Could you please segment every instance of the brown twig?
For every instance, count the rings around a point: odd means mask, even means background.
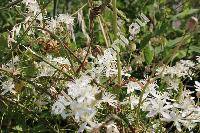
[[[88,48],[87,53],[84,58],[81,64],[76,71],[76,73],[79,73],[84,66],[86,60],[91,50],[92,45],[94,41],[94,21],[96,17],[104,11],[106,7],[110,2],[112,0],[106,0],[104,4],[103,2],[100,6],[94,7],[93,7],[94,5],[92,0],[88,0],[89,5],[91,9],[90,10],[90,17],[89,15],[90,21],[90,26],[89,30],[90,29],[89,31],[90,41],[88,45]]]

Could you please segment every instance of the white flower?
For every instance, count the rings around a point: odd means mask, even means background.
[[[145,86],[147,87],[143,89],[145,89],[145,92],[142,99],[144,99],[148,97],[149,95],[150,94],[154,96],[155,97],[157,97],[157,93],[156,89],[158,88],[157,81],[153,81],[155,82],[151,82],[147,85],[149,86]],[[144,87],[148,82],[148,75],[144,80],[140,80],[140,81]],[[150,81],[152,80],[150,79],[149,79]]]
[[[179,87],[179,81],[180,83],[179,79],[175,78],[172,78],[168,76],[167,75],[164,79],[168,86],[167,89],[172,90],[178,91]]]
[[[186,76],[191,78],[190,75],[192,74],[190,68],[193,68],[195,65],[195,63],[189,60],[179,60],[181,61],[177,62],[175,66],[171,67],[167,66],[165,67],[161,67],[156,70],[157,71],[156,75],[158,75],[162,73],[162,76],[166,75],[170,75],[172,79],[174,76],[175,78],[175,76],[179,78],[182,77],[186,77]]]
[[[127,94],[132,93],[130,92],[134,92],[134,90],[141,90],[141,86],[136,82],[130,81],[129,82],[127,85]]]
[[[67,101],[64,96],[59,95],[58,98],[58,100],[53,104],[52,109],[52,114],[57,114],[55,115],[61,114],[61,116],[65,119],[67,115],[66,114],[65,110],[66,106],[70,105],[70,102]]]
[[[49,31],[53,31],[52,32],[56,30],[58,26],[59,27],[60,26],[56,19],[52,18],[48,21],[47,20],[47,25],[46,27]]]
[[[199,57],[198,55],[196,60],[198,61],[199,64],[200,62],[200,56]]]
[[[56,62],[60,64],[65,64],[70,65],[70,63],[68,59],[66,58],[60,57],[56,57],[58,58],[54,58],[50,61]]]
[[[78,130],[78,133],[83,133],[85,129],[86,130],[89,132],[93,132],[92,131],[100,126],[100,124],[96,122],[88,121],[86,122],[85,122],[82,124],[81,125]]]
[[[169,98],[165,95],[158,95],[157,97],[153,98],[148,98],[146,103],[150,103],[149,104],[146,108],[146,111],[150,111],[149,112],[147,115],[147,117],[152,117],[160,113],[160,115],[161,113],[163,117],[169,119],[170,117],[169,113],[169,109],[173,107],[170,103],[166,101]]]
[[[191,98],[189,97],[191,96],[182,96],[182,98],[179,103],[175,103],[174,102],[173,107],[180,109],[182,109],[181,113],[182,111],[182,117],[185,117],[190,114],[195,110],[195,105],[194,107],[195,103],[194,100]],[[184,95],[184,93],[182,94]]]
[[[139,97],[133,96],[131,96],[130,99],[131,105],[131,109],[134,109],[135,106],[138,105],[139,101]]]
[[[111,48],[109,48],[104,51],[104,55],[99,56],[96,58],[98,58],[94,64],[94,65],[91,71],[92,75],[95,75],[92,77],[99,77],[103,75],[103,76],[105,75],[107,77],[111,77],[109,76],[116,75],[117,73],[117,61],[116,63],[117,57],[116,59],[117,53]]]
[[[116,123],[111,123],[105,127],[107,127],[106,133],[120,133],[116,125],[114,124]]]
[[[14,86],[15,86],[13,82],[13,80],[14,79],[10,78],[6,81],[0,83],[2,83],[1,86],[3,90],[4,91],[0,94],[2,95],[6,95],[4,94],[8,92],[15,93],[17,92],[14,90]]]
[[[195,85],[194,85],[196,89],[194,89],[198,92],[200,92],[200,82],[196,81],[195,80]]]
[[[75,79],[75,81],[70,82],[66,85],[69,87],[68,92],[68,93],[73,99],[77,98],[77,101],[81,103],[82,102],[85,100],[90,103],[95,100],[95,95],[98,91],[98,88],[94,86],[91,86],[89,83],[91,82],[91,78],[89,76],[85,75],[84,75],[79,78],[80,79]]]
[[[36,19],[40,20],[41,22],[42,20],[42,16],[39,4],[38,3],[36,0],[23,0],[22,3],[24,3],[26,5],[29,12],[29,13],[33,13],[34,17],[35,16],[37,15]]]
[[[9,62],[4,65],[2,65],[2,69],[3,68],[11,70],[20,70],[16,67],[19,63],[19,61],[20,61],[18,56],[16,56],[9,61]]]
[[[177,112],[179,111],[174,112],[176,111],[171,111],[170,113],[170,117],[168,118],[162,118],[163,121],[173,121],[175,126],[176,126],[177,129],[180,133],[182,131],[181,127],[181,123],[184,121],[182,116]]]
[[[68,14],[59,14],[57,20],[58,22],[62,22],[66,24],[67,25],[74,25],[74,17],[72,17]]]
[[[65,23],[68,31],[71,33],[71,36],[74,42],[75,42],[75,38],[73,26],[74,24],[74,17],[73,17],[68,14],[59,14],[58,17],[58,22]]]
[[[101,102],[106,102],[111,106],[116,107],[118,102],[117,100],[114,100],[116,97],[108,92],[107,92],[103,93],[103,94]]]
[[[43,62],[37,63],[38,71],[39,71],[38,76],[38,77],[47,76],[51,76],[55,73],[55,69],[49,65],[47,63],[42,61]]]
[[[51,19],[47,21],[47,23],[46,28],[52,32],[55,32],[57,28],[58,29],[60,30],[63,31],[63,25],[61,24],[65,24],[66,27],[69,32],[70,33],[73,40],[75,42],[74,30],[73,29],[74,21],[74,17],[73,17],[68,14],[59,14],[57,18],[56,16],[55,20],[54,18],[49,18]]]
[[[87,124],[89,123],[85,122],[79,127],[78,132],[79,133],[83,133],[85,129],[89,128],[88,127]]]

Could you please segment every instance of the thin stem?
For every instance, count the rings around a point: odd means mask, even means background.
[[[123,12],[118,9],[117,8],[117,13],[118,17],[119,17],[124,20],[128,22],[130,22],[130,21],[123,13]],[[113,12],[113,8],[111,4],[110,3],[107,7],[111,9]]]
[[[57,15],[57,9],[59,0],[54,0],[54,3],[53,16],[55,20],[55,16]]]
[[[115,40],[117,37],[117,11],[116,4],[116,0],[112,0],[113,10],[113,24],[114,38]],[[118,84],[121,85],[122,77],[121,70],[123,69],[121,67],[120,54],[117,50],[116,53],[117,51],[117,61],[118,75]]]
[[[101,21],[100,16],[98,16],[98,20],[100,25],[103,36],[106,44],[106,47],[109,47],[109,45],[106,35],[104,28],[104,27]]]
[[[89,3],[85,3],[84,5],[71,15],[72,16],[74,16],[88,4]]]
[[[89,44],[86,45],[88,45],[88,49],[86,54],[81,64],[76,71],[77,75],[81,70],[83,67],[84,69],[84,64],[89,54],[90,52],[91,54],[91,46],[93,42],[94,36],[94,16],[92,11],[93,7],[93,0],[88,0],[88,4],[90,9],[89,10],[90,15],[89,16],[89,26],[90,24],[89,28],[90,26],[89,30],[89,34],[90,40]]]
[[[73,79],[73,77],[67,73],[65,72],[61,69],[56,66],[55,66],[47,60],[45,59],[44,58],[33,51],[31,49],[24,46],[27,50],[28,50],[34,55],[38,58],[40,59],[52,67],[60,72],[61,72],[66,75],[69,79]]]
[[[113,10],[113,28],[115,39],[117,38],[117,11],[116,4],[116,0],[112,0]]]

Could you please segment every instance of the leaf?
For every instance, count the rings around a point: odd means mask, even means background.
[[[166,47],[170,47],[171,48],[175,46],[180,42],[181,42],[181,41],[185,43],[186,41],[187,43],[188,39],[190,39],[191,36],[189,35],[185,35],[187,36],[182,37],[184,36],[180,37],[177,37],[177,38],[173,40],[169,40],[166,44]]]
[[[152,63],[154,56],[154,52],[153,47],[149,44],[146,46],[145,47],[143,51],[145,60],[145,61],[148,65]]]
[[[186,16],[196,13],[200,11],[199,9],[187,9],[189,10],[184,10],[184,11],[172,17],[170,20],[174,20],[186,17]]]
[[[18,125],[14,127],[13,130],[18,131],[23,131],[21,126]]]
[[[189,51],[192,52],[200,53],[200,46],[190,46]]]

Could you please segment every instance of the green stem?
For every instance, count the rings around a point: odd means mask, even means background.
[[[53,14],[54,20],[57,14],[57,9],[59,0],[54,0],[54,5]]]
[[[70,16],[74,16],[81,10],[86,6],[87,6],[88,3],[86,3],[75,12]]]
[[[100,16],[98,16],[98,19],[101,29],[103,35],[106,45],[107,49],[109,46],[109,45],[106,35],[106,31],[105,33],[104,27],[101,21]]]
[[[56,66],[55,66],[47,60],[45,59],[41,56],[36,53],[29,48],[27,48],[24,46],[27,50],[28,50],[34,55],[38,58],[40,59],[55,69],[64,74],[70,79],[73,79],[73,77],[67,73],[63,71],[63,70]]]
[[[115,40],[117,37],[117,11],[116,4],[116,0],[112,0],[113,10],[113,24],[114,38]],[[117,50],[117,61],[118,75],[118,84],[121,85],[122,77],[121,70],[122,70],[121,66],[120,55],[120,54]]]

